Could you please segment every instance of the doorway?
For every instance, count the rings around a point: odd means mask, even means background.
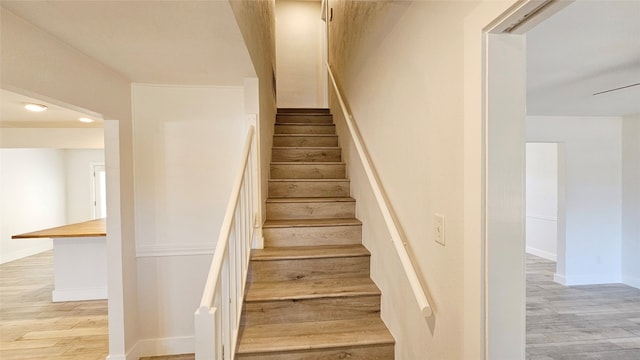
[[[523,35],[561,10],[554,5],[568,6],[571,2],[520,1],[512,3],[509,8],[495,4],[482,4],[466,22],[467,43],[465,47],[465,89],[471,88],[465,96],[465,147],[465,170],[471,177],[465,184],[466,189],[465,208],[470,207],[468,220],[474,216],[473,206],[477,207],[481,215],[478,223],[465,224],[465,230],[470,230],[469,235],[465,234],[469,255],[478,250],[481,254],[479,267],[483,269],[480,294],[483,301],[480,309],[483,340],[479,347],[485,358],[524,358],[525,328],[524,234],[525,204],[524,196],[525,142],[528,124],[525,113],[533,108],[526,98],[525,90],[528,79],[524,76],[526,45]],[[611,243],[608,248],[590,247],[590,251],[597,249],[589,259],[593,262],[581,268],[592,270],[607,262],[609,252],[617,253],[617,245]],[[588,93],[585,108],[594,108],[597,99]],[[471,188],[474,180],[484,185],[476,192]],[[472,234],[477,234],[482,240],[479,245],[473,243]],[[608,216],[620,210],[599,212],[600,216]],[[596,217],[589,224],[601,224],[606,222]],[[620,231],[612,228],[611,234],[614,239]],[[601,150],[594,158],[602,158]],[[607,272],[608,279],[617,279]],[[597,175],[617,172],[598,172]],[[585,129],[582,125],[574,133]],[[581,2],[592,5],[599,2]],[[478,33],[483,35],[478,42]],[[594,234],[586,234],[590,239]]]
[[[526,252],[551,261],[556,262],[558,257],[558,200],[559,186],[558,143],[547,143],[527,142],[526,147],[526,238]]]
[[[520,1],[511,3],[483,2],[465,19],[465,101],[464,140],[465,276],[465,315],[465,358],[504,359],[524,359],[526,338],[525,243],[525,195],[526,45],[524,33],[565,6],[569,2]]]
[[[105,218],[107,216],[106,197],[106,172],[104,163],[92,163],[91,166],[92,188],[92,201],[93,219]]]

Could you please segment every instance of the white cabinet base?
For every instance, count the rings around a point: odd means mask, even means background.
[[[54,258],[54,289],[52,293],[52,301],[57,302],[107,299],[107,259],[106,236],[99,237],[53,238]]]

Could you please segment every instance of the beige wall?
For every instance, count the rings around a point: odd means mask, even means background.
[[[321,77],[323,69],[321,58],[322,51],[321,46],[321,33],[324,23],[321,19],[321,1],[303,1],[277,0],[276,5],[277,20],[276,25],[276,46],[278,68],[277,73],[277,97],[278,107],[320,107],[322,103],[321,84]]]
[[[248,49],[258,79],[259,109],[249,110],[249,112],[258,112],[258,125],[257,132],[259,136],[261,190],[263,213],[266,211],[266,200],[270,165],[273,127],[275,121],[276,105],[275,83],[273,81],[275,76],[276,66],[275,33],[275,0],[256,1],[250,0],[229,0]]]
[[[363,137],[417,264],[426,283],[430,300],[435,310],[435,317],[427,321],[420,316],[397,258],[382,254],[394,254],[387,232],[380,218],[339,116],[336,116],[352,182],[352,192],[358,199],[358,217],[364,221],[364,243],[372,252],[373,278],[383,291],[382,316],[396,338],[396,359],[463,359],[464,268],[463,227],[463,144],[464,46],[463,39],[464,19],[475,6],[474,2],[415,1],[411,2],[368,2],[331,0],[329,4],[334,10],[334,19],[330,22],[329,51],[330,61]],[[446,247],[433,241],[433,213],[445,214],[446,218]],[[341,111],[332,97],[331,105],[334,116]]]

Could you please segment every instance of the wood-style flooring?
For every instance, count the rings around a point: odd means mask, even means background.
[[[104,360],[108,353],[107,300],[54,303],[50,301],[53,288],[53,251],[43,253],[0,265],[0,360],[34,360],[39,359],[74,360]],[[194,360],[193,354],[147,358],[140,360]]]
[[[567,360],[582,359],[619,360],[640,360],[640,290],[619,284],[565,287],[552,281],[555,263],[527,254],[527,360]],[[50,359],[65,360],[104,360],[108,351],[107,320],[107,301],[92,301],[57,303],[51,303],[51,292],[53,288],[53,262],[52,251],[0,265],[0,360]],[[146,358],[140,360],[193,360],[192,354],[174,356]]]
[[[0,359],[5,360],[47,359],[66,360],[104,360],[108,353],[107,300],[51,303],[51,293],[53,289],[53,251],[40,254],[0,265]]]
[[[640,360],[640,290],[621,284],[613,284],[566,287],[554,282],[555,263],[532,255],[527,254],[527,342],[526,351],[528,360]]]

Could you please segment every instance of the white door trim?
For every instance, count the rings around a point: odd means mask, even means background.
[[[553,5],[536,14],[536,19],[512,34],[494,35],[509,27],[530,9],[539,7],[544,0],[509,0],[501,1],[485,0],[465,19],[464,28],[464,235],[464,359],[524,359],[525,351],[524,238],[524,144],[525,86],[523,69],[525,54],[524,39],[518,35],[559,10],[558,5]],[[506,121],[505,116],[520,106],[521,113],[514,122]],[[509,67],[491,73],[490,68],[501,61]],[[500,97],[506,97],[507,101],[500,101]]]

